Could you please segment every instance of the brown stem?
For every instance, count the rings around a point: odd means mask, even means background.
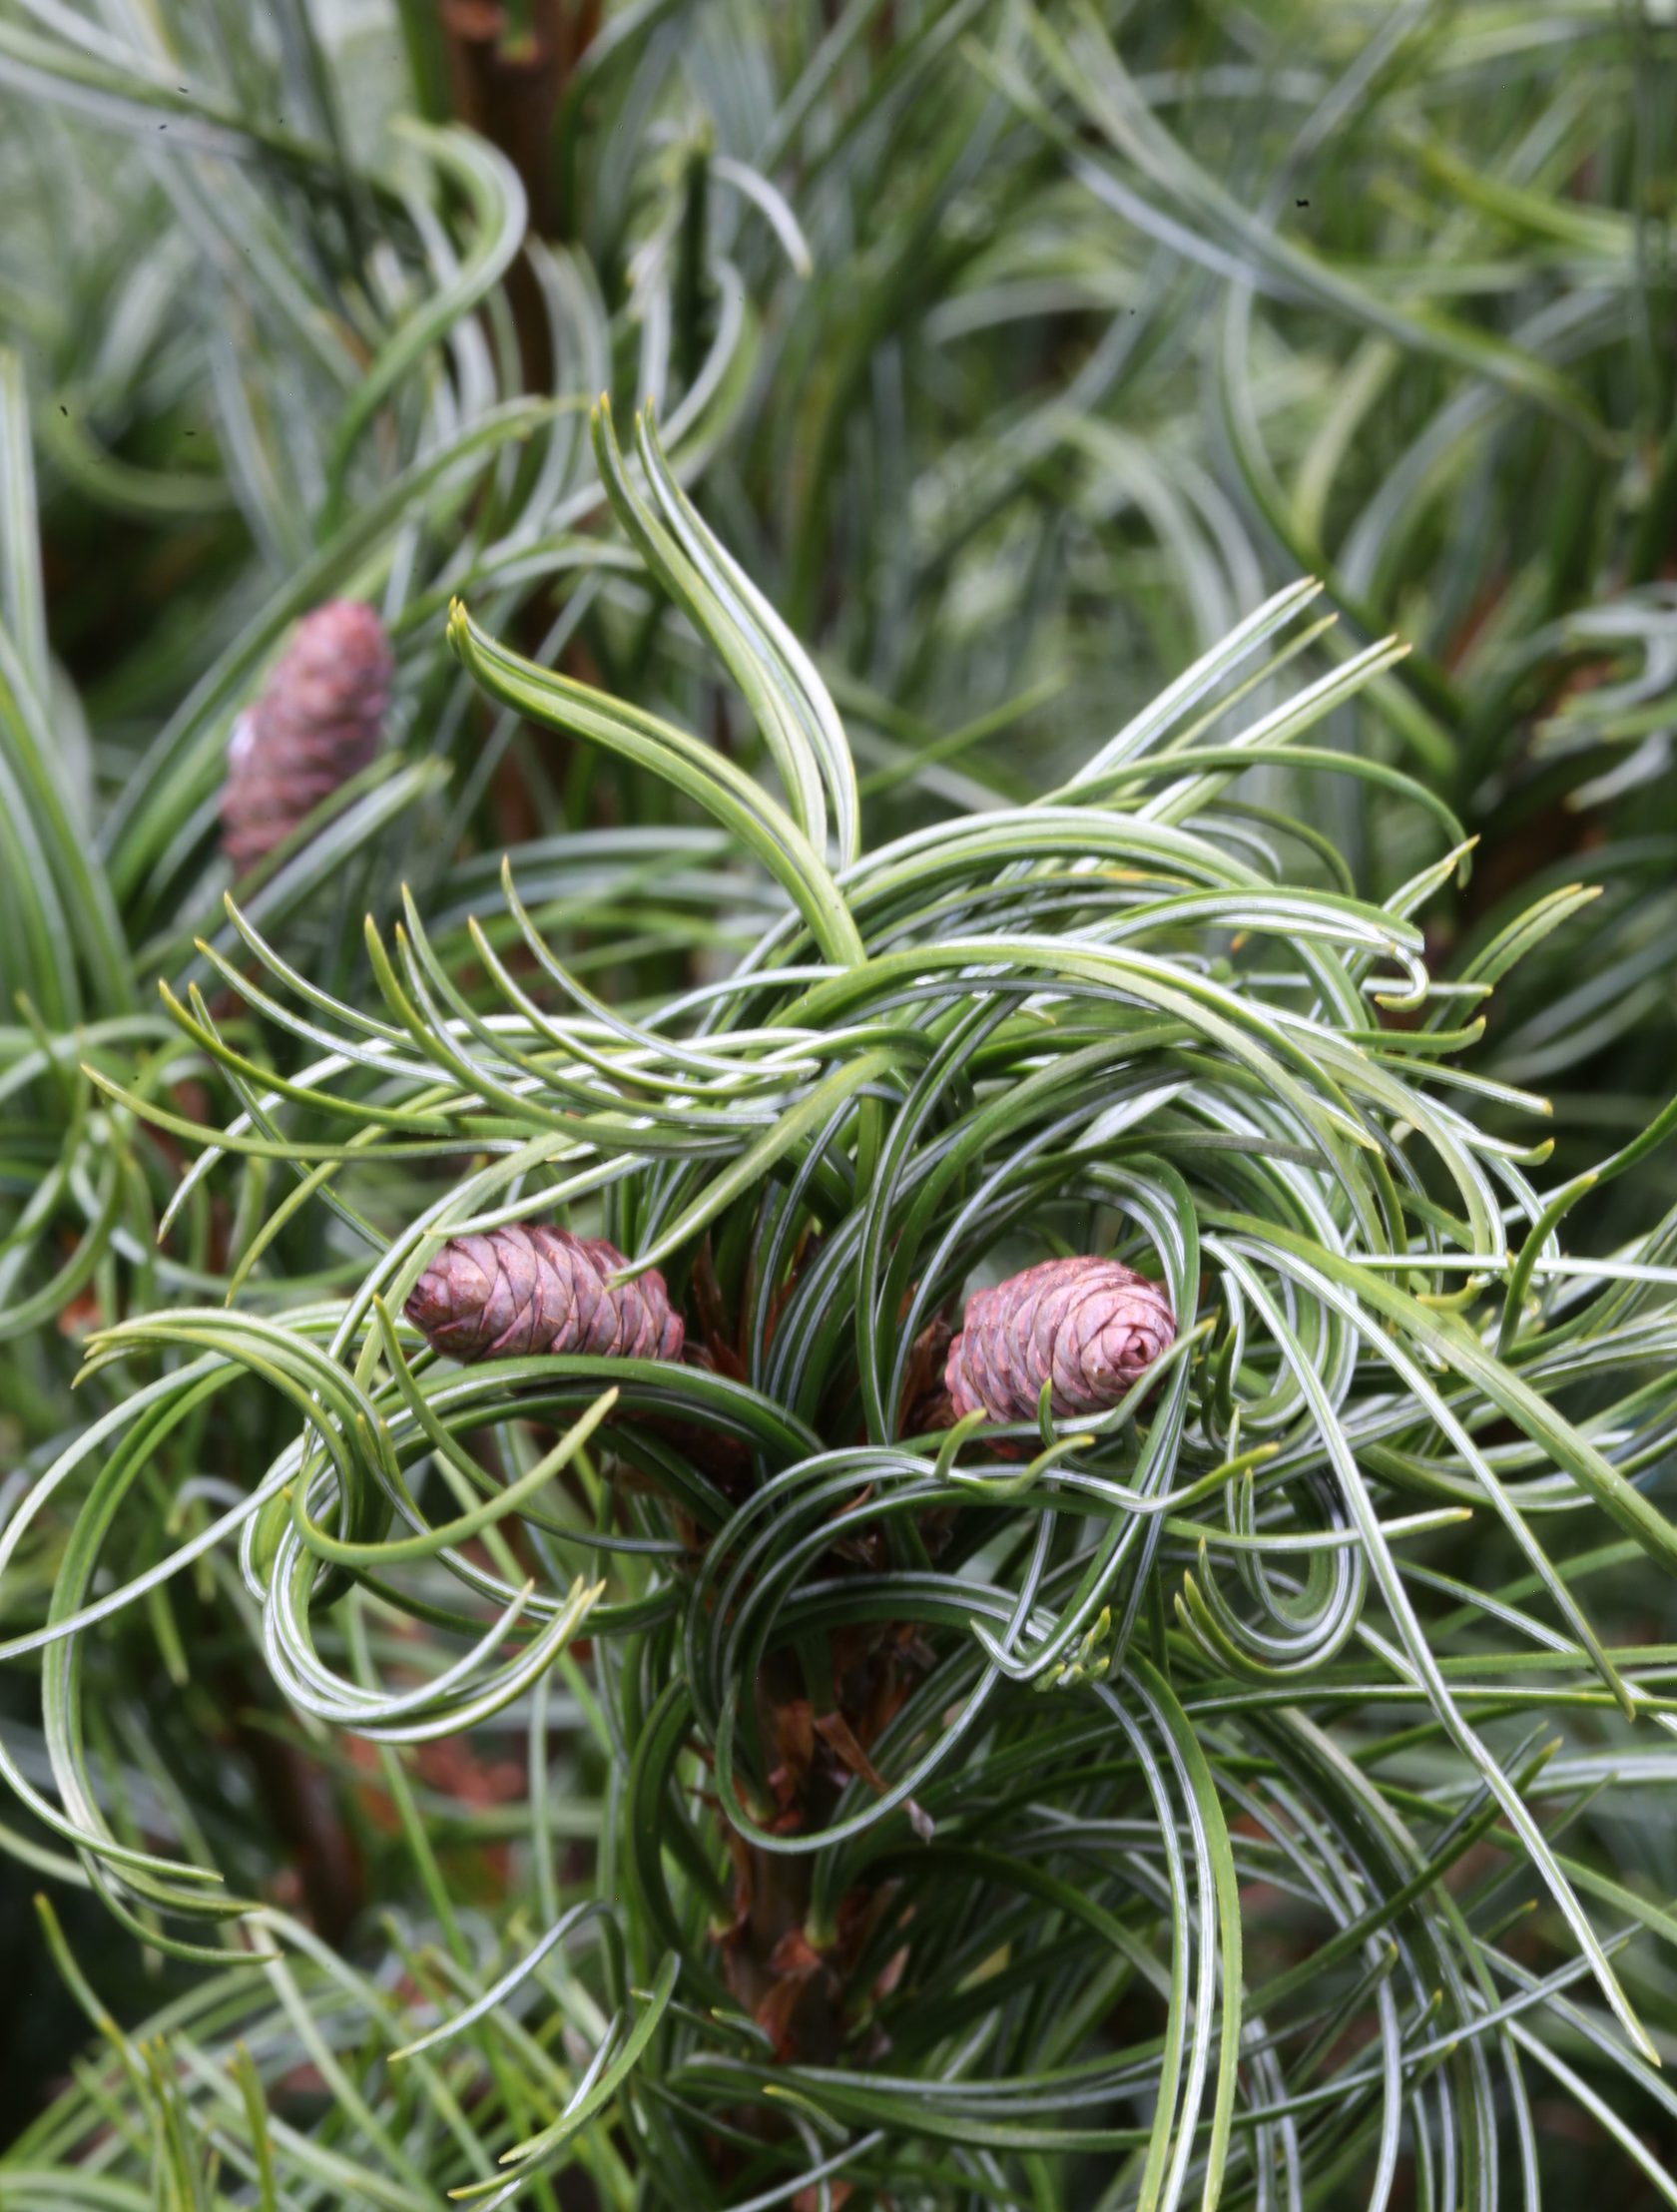
[[[726,1964],[730,1985],[744,2008],[771,2034],[781,2055],[820,2065],[833,2062],[841,2041],[841,1983],[830,1965],[810,1944],[807,1936],[814,1862],[809,1856],[773,1853],[736,1838],[739,1918],[727,1940]],[[792,1654],[771,1656],[758,1680],[757,1701],[764,1741],[778,1749],[787,1794],[799,1797],[802,1818],[824,1820],[837,1793],[815,1759],[816,1733]]]
[[[526,27],[519,27],[501,0],[437,0],[453,114],[507,156],[525,189],[530,232],[543,239],[564,235],[571,217],[562,200],[554,144],[556,121],[566,88],[582,55],[599,32],[601,0],[531,0]],[[521,255],[506,273],[505,287],[515,326],[525,387],[538,392],[551,388],[554,366],[546,306],[530,262]]]
[[[280,1843],[294,1874],[305,1913],[321,1937],[335,1948],[342,1945],[364,1902],[364,1878],[359,1852],[335,1802],[329,1773],[268,1724],[256,1686],[241,1664],[226,1660],[214,1670],[215,1694],[228,1718],[229,1731],[252,1777],[264,1819]]]

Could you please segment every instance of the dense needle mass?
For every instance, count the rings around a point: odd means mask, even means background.
[[[1178,0],[537,0],[533,6],[0,0],[0,2203],[19,2212],[531,2206],[533,2212],[1495,2212],[1598,2192],[1677,2203],[1669,2065],[1677,2046],[1673,1442],[1677,1434],[1677,32],[1669,6],[1182,8]]]

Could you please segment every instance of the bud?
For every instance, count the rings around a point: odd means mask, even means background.
[[[342,600],[327,602],[303,617],[261,698],[238,722],[229,750],[228,771],[221,799],[224,849],[240,873],[262,860],[316,807],[373,760],[377,750],[393,672],[393,658],[382,623],[371,606]]]
[[[606,1280],[629,1263],[604,1239],[580,1239],[567,1230],[538,1225],[515,1224],[450,1240],[431,1262],[405,1305],[405,1313],[436,1351],[460,1361],[547,1353],[676,1361],[682,1356],[685,1333],[682,1319],[671,1311],[664,1278],[654,1270],[614,1288]]]
[[[1134,1382],[1175,1342],[1175,1317],[1160,1287],[1117,1262],[1082,1256],[1043,1263],[973,1295],[967,1304],[963,1329],[950,1348],[944,1379],[957,1418],[979,1408],[996,1423],[1034,1420],[1043,1382],[1051,1382],[1050,1412],[1061,1418],[1097,1412],[1119,1402]]]

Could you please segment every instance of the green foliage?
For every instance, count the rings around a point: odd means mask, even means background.
[[[1673,1418],[1665,1232],[1610,1266],[1564,1258],[1520,1152],[1474,1122],[1459,993],[1433,993],[1412,911],[1462,860],[1456,846],[1384,906],[1305,884],[1227,794],[1385,664],[1379,650],[1277,698],[1309,591],[1274,600],[1055,792],[829,860],[822,817],[847,793],[831,702],[686,503],[643,427],[637,487],[599,417],[601,470],[629,532],[741,680],[783,773],[784,804],[674,727],[519,659],[455,610],[453,651],[501,704],[663,776],[759,855],[789,901],[723,976],[613,1013],[582,988],[506,882],[520,960],[471,925],[477,979],[440,956],[411,897],[389,940],[368,925],[381,1012],[331,998],[243,922],[263,974],[250,1000],[295,1048],[296,1073],[259,1091],[241,1016],[171,999],[186,1044],[241,1087],[245,1109],[220,1130],[153,1108],[205,1164],[284,1162],[373,1248],[349,1294],[273,1311],[176,1306],[96,1335],[91,1375],[128,1374],[131,1394],[65,1451],[8,1524],[15,1551],[51,1499],[90,1482],[37,1648],[57,1808],[31,1799],[122,1917],[183,1957],[202,1947],[159,1923],[235,1917],[336,2104],[357,2194],[454,2186],[495,2202],[584,2155],[585,2120],[610,2107],[613,2151],[586,2154],[602,2201],[777,2201],[831,2173],[899,2196],[1169,2201],[1368,2172],[1382,2200],[1400,2155],[1492,2173],[1500,2105],[1529,2166],[1529,2076],[1588,2065],[1645,2086],[1656,2054],[1622,1977],[1658,1988],[1665,1916],[1557,1832],[1584,1819],[1619,1731],[1656,1725],[1663,1657],[1598,1624],[1575,1586],[1580,1562],[1671,1568],[1677,1535],[1636,1484]],[[81,1637],[237,1534],[252,1631],[294,1712],[375,1745],[427,1909],[403,1989],[374,1992],[293,1922],[224,1895],[188,1834],[163,1859],[124,1839],[99,1808],[76,1688]],[[1043,1244],[1137,1259],[1169,1286],[1180,1350],[1110,1416],[1018,1434],[912,1434],[913,1356],[963,1283]],[[443,1236],[529,1217],[596,1226],[718,1316],[707,1370],[563,1357],[440,1363],[393,1316]],[[531,1913],[465,1926],[391,1747],[512,1729],[529,1741]],[[291,1440],[202,1531],[96,1598],[101,1555],[166,1426],[250,1395],[278,1395]],[[558,1664],[581,1702],[605,1794],[591,1864],[570,1881],[552,1871],[545,1675]],[[823,1819],[786,1791],[790,1712],[828,1723],[854,1770]],[[235,2117],[231,2014],[188,2099],[245,2170],[267,2124]],[[293,1978],[292,1952],[361,2058],[352,2079]],[[423,2051],[437,2080],[418,2136],[409,2068]],[[1445,1879],[1475,1847],[1489,1859],[1465,1893]],[[267,1252],[231,1252],[235,1275],[271,1278]],[[559,2051],[550,2024],[582,2016],[595,2031]],[[1541,1941],[1506,1947],[1516,1910]]]
[[[1529,2204],[1602,2177],[1674,2202],[1670,1644],[1670,1045],[1671,25],[1638,9],[1030,7],[1024,0],[532,4],[476,94],[436,9],[0,3],[0,1770],[18,1803],[0,1833],[97,2046],[0,2158],[7,2206],[829,2205]],[[1058,1250],[1112,1251],[1167,1284],[1181,1333],[1166,1369],[1099,1421],[950,1429],[932,1386],[965,1290]],[[515,1219],[564,1220],[665,1271],[702,1360],[439,1362],[401,1317],[405,1293],[446,1235]],[[300,613],[336,592],[379,605],[399,662],[388,749],[231,894],[214,825],[227,742]],[[574,33],[536,159],[499,97],[562,22]]]

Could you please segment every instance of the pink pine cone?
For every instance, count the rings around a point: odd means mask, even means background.
[[[1043,1382],[1051,1381],[1051,1412],[1061,1418],[1097,1412],[1118,1403],[1138,1378],[1168,1350],[1177,1335],[1174,1315],[1161,1287],[1116,1262],[1091,1256],[1047,1261],[972,1296],[966,1308],[963,1331],[951,1345],[943,1378],[957,1418],[979,1408],[996,1423],[1034,1420]]]
[[[676,1361],[682,1356],[685,1334],[683,1320],[671,1310],[664,1278],[654,1270],[613,1289],[606,1278],[628,1265],[621,1253],[605,1239],[580,1239],[565,1229],[517,1224],[451,1240],[438,1252],[406,1302],[405,1313],[437,1352],[466,1363],[489,1357],[550,1353]]]
[[[265,857],[315,808],[374,759],[380,740],[394,666],[389,641],[376,611],[360,602],[340,600],[324,603],[302,618],[260,699],[236,725],[220,807],[224,849],[240,873]]]

